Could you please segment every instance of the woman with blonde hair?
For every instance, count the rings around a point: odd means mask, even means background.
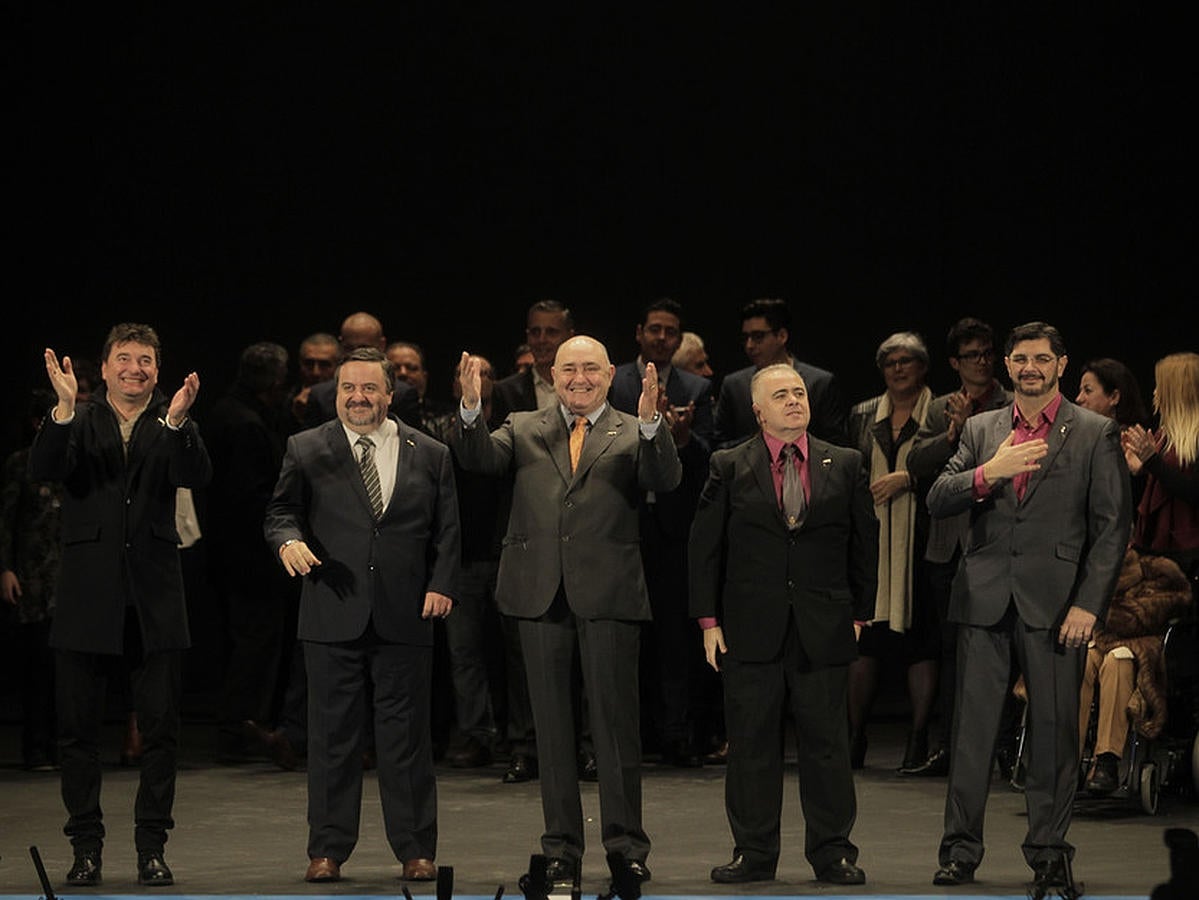
[[[1132,426],[1123,433],[1122,441],[1126,459],[1133,474],[1145,473],[1145,487],[1137,512],[1132,542],[1137,549],[1172,558],[1193,581],[1199,574],[1199,353],[1181,352],[1165,356],[1156,362],[1153,406],[1158,418],[1157,430],[1149,431],[1140,426]]]

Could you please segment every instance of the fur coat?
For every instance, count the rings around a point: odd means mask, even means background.
[[[1179,616],[1192,601],[1190,582],[1177,564],[1168,558],[1139,553],[1130,547],[1126,552],[1114,594],[1101,627],[1093,637],[1094,648],[1104,654],[1120,646],[1127,647],[1136,661],[1135,689],[1129,704],[1129,713],[1136,730],[1152,740],[1160,734],[1166,721],[1166,669],[1162,642],[1171,620]]]

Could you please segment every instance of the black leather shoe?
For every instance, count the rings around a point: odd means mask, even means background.
[[[627,860],[627,870],[629,874],[637,879],[641,884],[650,881],[652,876],[650,871],[643,861],[637,860]]]
[[[901,767],[897,773],[904,776],[915,776],[938,777],[947,775],[949,768],[949,752],[942,747],[933,753],[924,761],[914,767]]]
[[[548,858],[546,865],[546,880],[552,884],[573,883],[577,867],[576,861],[560,857]]]
[[[974,877],[975,865],[959,860],[951,860],[936,871],[933,880],[933,884],[939,886],[953,886],[973,883]]]
[[[140,857],[138,863],[138,884],[145,886],[168,886],[174,884],[173,874],[165,862],[161,854],[155,854],[144,857]]]
[[[73,864],[67,874],[66,879],[67,884],[73,886],[93,886],[98,885],[102,882],[101,871],[102,865],[100,851],[75,853]]]
[[[470,737],[463,743],[462,747],[449,756],[449,764],[455,768],[476,768],[490,765],[492,758],[491,750],[476,738]]]
[[[522,754],[514,754],[508,767],[502,779],[503,783],[511,784],[525,782],[536,779],[538,775],[538,765],[537,758]]]
[[[817,880],[821,882],[840,885],[856,885],[865,884],[866,878],[864,871],[846,858],[842,858],[826,867],[817,874]]]
[[[739,854],[726,864],[712,869],[710,875],[712,882],[725,884],[755,882],[753,881],[772,881],[775,877],[775,866],[770,864],[761,864],[755,865],[746,861],[743,855]]]
[[[588,751],[581,751],[579,754],[579,778],[581,781],[594,782],[598,782],[598,772],[596,758],[594,752]]]
[[[1096,758],[1094,768],[1085,785],[1087,792],[1096,795],[1107,795],[1113,793],[1119,785],[1118,768],[1119,758],[1111,753],[1102,753]]]

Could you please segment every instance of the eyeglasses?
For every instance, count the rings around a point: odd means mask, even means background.
[[[755,344],[763,341],[769,336],[777,333],[777,330],[754,330],[741,332],[741,337],[742,341]]]
[[[1046,367],[1055,362],[1059,357],[1049,354],[1038,354],[1032,357],[1020,354],[1008,358],[1011,363],[1018,367],[1022,367],[1031,362],[1040,367]]]
[[[994,349],[988,349],[986,350],[975,350],[959,354],[955,357],[961,361],[972,362],[989,361],[994,358]]]
[[[882,369],[887,369],[905,367],[918,361],[918,358],[913,356],[903,356],[885,360],[881,364]]]

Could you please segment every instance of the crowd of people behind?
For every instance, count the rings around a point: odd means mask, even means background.
[[[214,746],[223,765],[262,760],[309,772],[309,882],[336,880],[357,839],[362,770],[378,766],[387,837],[409,880],[434,878],[437,824],[433,761],[470,769],[502,762],[504,784],[541,779],[549,881],[576,878],[583,847],[578,781],[598,780],[605,847],[644,882],[650,843],[640,820],[640,782],[626,761],[655,755],[667,766],[727,765],[735,857],[711,878],[732,883],[772,878],[777,863],[780,766],[761,745],[785,708],[797,732],[808,859],[820,881],[859,884],[851,770],[865,766],[872,715],[884,671],[902,672],[909,723],[900,776],[945,776],[965,749],[991,747],[954,767],[936,884],[967,883],[981,859],[981,810],[993,766],[1010,773],[1021,710],[1015,679],[1028,681],[1033,746],[1028,861],[1042,886],[1068,879],[1062,759],[1077,759],[1094,693],[1103,707],[1088,791],[1115,790],[1138,670],[1127,640],[1103,641],[1102,620],[1129,552],[1178,566],[1180,612],[1199,569],[1199,354],[1171,353],[1157,362],[1151,404],[1120,360],[1089,360],[1065,400],[1066,343],[1052,326],[1030,322],[1001,345],[987,322],[967,317],[949,326],[943,351],[959,382],[940,394],[927,382],[933,351],[913,330],[890,334],[874,351],[880,392],[850,404],[836,374],[798,359],[786,302],[756,299],[739,311],[747,365],[718,377],[677,301],[648,303],[634,329],[638,355],[611,365],[604,345],[576,332],[569,308],[542,300],[527,309],[524,340],[506,361],[462,353],[448,398],[437,397],[421,344],[389,340],[381,320],[363,311],[301,341],[296,357],[273,341],[244,347],[232,387],[192,418],[201,378],[193,371],[170,397],[157,387],[160,346],[150,326],[121,324],[109,334],[98,363],[46,349],[48,386],[34,391],[28,414],[32,445],[6,460],[0,520],[0,588],[21,653],[22,762],[29,770],[61,768],[76,887],[99,883],[104,829],[98,804],[103,697],[115,683],[128,721],[121,760],[142,767],[135,817],[139,882],[172,884],[164,858],[178,751],[184,654],[190,645],[180,552],[188,519],[205,544],[203,582],[220,608],[222,681]],[[1006,529],[1038,561],[1038,545],[1073,554],[1061,596],[1046,604],[1029,599],[1045,588],[962,558]],[[1053,631],[1088,659],[1071,707],[1044,709],[1037,687],[1067,677],[1015,624]],[[760,523],[745,515],[743,471],[773,471],[781,535],[798,555],[758,555]],[[774,607],[765,589],[737,594],[747,561],[796,573]],[[826,577],[829,593],[848,598],[834,620],[804,619]],[[1014,504],[1047,503],[1036,533],[1004,505],[1009,485]],[[777,647],[755,632],[781,609],[775,634],[797,633]],[[774,696],[764,663],[780,664],[790,700]],[[846,503],[822,531],[826,489]],[[1004,584],[991,610],[975,577]],[[1048,466],[1069,466],[1071,478],[1040,484]],[[763,603],[750,629],[735,610]],[[986,692],[963,704],[961,685]],[[1002,359],[1012,388],[996,377]]]

